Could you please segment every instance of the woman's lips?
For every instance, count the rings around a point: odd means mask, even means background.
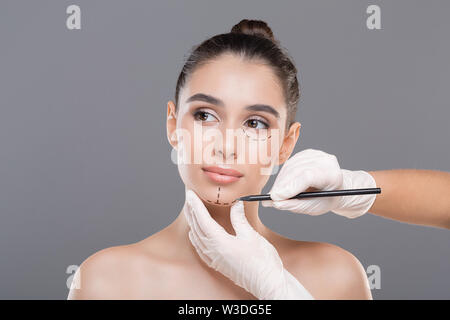
[[[229,183],[237,181],[243,176],[243,174],[236,170],[217,167],[203,167],[202,169],[207,176],[212,180],[215,182],[220,183]]]

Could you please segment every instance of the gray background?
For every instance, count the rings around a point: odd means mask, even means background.
[[[67,299],[66,268],[70,265],[78,265],[93,253],[104,248],[138,241],[162,229],[176,218],[184,201],[184,186],[170,157],[170,147],[166,137],[166,104],[173,97],[176,80],[189,48],[209,37],[229,30],[243,18],[265,20],[295,60],[303,93],[296,119],[303,124],[295,152],[313,147],[336,155],[342,168],[354,170],[373,170],[411,168],[450,171],[449,127],[450,46],[448,42],[450,2],[444,1],[158,1],[0,1],[0,299]],[[374,299],[450,299],[449,231],[442,229],[411,225],[368,214],[353,221],[330,213],[316,217],[283,212],[261,207],[261,220],[277,232],[293,239],[334,243],[353,253],[364,266],[377,265],[381,267],[381,289],[372,291]],[[369,4],[381,5],[382,30],[367,30],[365,10]],[[81,30],[67,30],[65,8],[71,4],[81,5]],[[273,176],[264,190],[270,190]]]

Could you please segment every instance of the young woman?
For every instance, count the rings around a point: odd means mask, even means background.
[[[177,81],[174,101],[169,101],[167,108],[167,133],[170,144],[178,151],[178,170],[187,190],[192,190],[202,202],[212,218],[230,234],[235,234],[230,219],[230,209],[239,197],[251,194],[259,194],[268,180],[273,167],[287,161],[299,137],[300,123],[294,121],[300,94],[296,67],[287,53],[275,39],[271,30],[264,21],[244,19],[233,27],[229,33],[216,35],[195,47],[186,62]],[[83,262],[73,279],[81,288],[71,290],[67,299],[258,299],[221,273],[211,268],[202,260],[189,239],[189,226],[184,213],[186,209],[186,203],[178,216],[169,226],[141,241],[128,245],[109,247],[93,254]],[[372,299],[366,274],[359,261],[349,252],[333,244],[293,240],[272,231],[261,222],[258,215],[259,202],[244,202],[245,216],[252,228],[268,241],[276,250],[284,266],[309,292],[316,299]],[[270,161],[250,160],[263,149]],[[233,133],[232,139],[225,138],[228,130]],[[195,155],[202,155],[194,161]]]

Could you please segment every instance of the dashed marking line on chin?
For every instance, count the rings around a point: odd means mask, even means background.
[[[220,204],[219,201],[220,191],[220,187],[219,185],[218,190],[216,204]]]
[[[218,188],[217,194],[217,198],[215,202],[212,201],[208,199],[207,200],[206,198],[207,202],[221,205],[229,205],[234,203],[238,201],[238,199],[233,200],[230,204],[230,202],[221,202],[219,201],[220,197],[220,185]]]

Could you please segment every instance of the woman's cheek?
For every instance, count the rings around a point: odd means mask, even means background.
[[[256,144],[250,144],[249,156],[255,158],[255,154],[257,156],[256,160],[252,159],[251,164],[256,164],[258,168],[257,172],[255,172],[255,175],[265,177],[264,181],[267,181],[271,174],[274,166],[278,162],[276,157],[279,151],[277,147],[278,143],[270,138],[264,141],[260,141]]]
[[[195,160],[195,148],[192,122],[186,118],[182,116],[179,127],[177,127],[177,133],[178,141],[177,154],[178,170],[181,178],[185,185],[190,189],[194,188],[195,180],[195,167],[196,169]]]
[[[268,174],[264,174],[264,167],[258,164],[253,164],[255,165],[250,165],[248,168],[248,173],[246,181],[247,184],[249,189],[251,189],[251,193],[254,194],[260,193],[260,192],[266,184],[270,177],[270,175]],[[266,171],[270,171],[269,167]]]

